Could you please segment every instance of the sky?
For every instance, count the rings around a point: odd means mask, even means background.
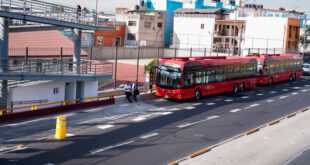
[[[245,3],[256,3],[263,4],[265,9],[266,8],[275,9],[279,9],[279,7],[283,7],[288,10],[295,10],[301,12],[307,12],[308,16],[310,15],[310,0],[249,0]],[[115,11],[115,8],[119,7],[124,8],[131,8],[136,4],[138,3],[138,0],[98,0],[98,10],[103,11],[109,13]],[[95,9],[96,7],[96,0],[41,0],[47,2],[61,4],[66,6],[70,6],[74,7],[78,4],[79,4],[83,7],[82,8],[86,7],[89,9]]]

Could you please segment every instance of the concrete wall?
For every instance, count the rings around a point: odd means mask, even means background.
[[[212,44],[213,32],[214,32],[215,18],[211,18],[191,17],[183,17],[179,16],[174,18],[174,34],[173,43],[174,43],[173,47],[180,48],[210,48]],[[202,29],[201,27],[203,23],[204,28]]]
[[[83,82],[82,85],[82,96],[83,98],[97,96],[98,88],[98,81],[90,81],[86,82]]]

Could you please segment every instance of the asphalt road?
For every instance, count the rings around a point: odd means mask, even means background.
[[[207,97],[197,101],[184,101],[170,100],[154,97],[149,100],[131,104],[123,102],[111,106],[66,114],[68,123],[68,132],[72,135],[64,140],[55,140],[53,137],[55,125],[55,116],[0,125],[0,147],[13,147],[20,144],[26,144],[27,148],[6,153],[0,153],[0,164],[96,164],[119,165],[126,164],[135,165],[146,164],[151,165],[166,164],[184,157],[191,153],[215,144],[251,129],[301,109],[309,105],[310,89],[310,80],[307,76],[292,82],[284,82],[269,86],[257,87],[235,95],[231,93]]]

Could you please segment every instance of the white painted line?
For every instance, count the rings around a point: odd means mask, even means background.
[[[244,96],[240,98],[245,99],[249,98],[249,96],[248,96]]]
[[[140,117],[132,119],[134,121],[141,121],[147,119],[143,117]]]
[[[36,120],[27,121],[18,123],[10,124],[2,126],[3,127],[9,126],[10,127],[15,127],[23,125],[27,125],[25,124],[29,123],[45,120],[52,119],[52,117],[47,117],[49,118],[34,119]]]
[[[196,103],[192,104],[194,106],[198,106],[203,104],[201,103]]]
[[[300,93],[295,92],[293,93],[291,94],[293,95],[298,95]]]
[[[191,106],[190,107],[186,107],[183,109],[192,110],[190,109],[195,109],[195,107]]]
[[[300,87],[293,87],[293,89],[300,89]]]
[[[125,107],[129,106],[129,104],[128,104],[122,104],[118,106]]]
[[[277,91],[270,91],[271,94],[277,93]]]
[[[140,137],[141,139],[145,139],[159,135],[159,133],[150,133],[152,134],[148,134]]]
[[[309,87],[310,85],[304,85],[305,87]]]
[[[210,105],[215,105],[217,103],[211,102],[210,103],[206,103],[206,105],[212,106]]]
[[[232,102],[234,100],[232,99],[227,99],[223,101],[227,102]]]
[[[229,111],[233,113],[241,111],[241,109],[232,109],[234,110],[231,110]]]
[[[95,109],[88,110],[82,111],[86,113],[92,112],[96,112],[101,110],[103,108],[97,108]]]
[[[67,118],[68,117],[70,117],[76,115],[76,113],[71,113],[67,114],[62,115]],[[57,117],[56,116],[56,118],[57,118]]]
[[[190,123],[186,123],[179,125],[176,127],[181,128],[187,127],[193,124]]]
[[[115,126],[113,125],[109,124],[107,125],[101,125],[97,126],[97,128],[102,129],[107,129]]]
[[[94,154],[108,150],[122,146],[133,143],[134,142],[136,141],[130,141],[128,142],[123,143],[113,146],[114,145],[110,146],[108,146],[100,149],[94,150],[96,151],[91,151],[91,154]]]
[[[265,94],[260,93],[255,95],[259,96],[263,96]]]
[[[215,100],[217,102],[218,101],[220,101],[224,100],[220,98]]]
[[[162,107],[160,108],[156,108],[155,110],[159,111],[163,111],[167,109]]]
[[[172,112],[163,112],[159,114],[163,115],[168,115],[174,113]]]
[[[177,111],[181,109],[179,108],[174,108],[170,109],[170,111]]]
[[[290,89],[284,89],[281,91],[288,91]]]
[[[190,123],[186,123],[176,126],[179,128],[183,128],[193,125],[203,122],[214,119],[220,117],[216,115],[212,115],[214,116],[207,117],[207,118],[196,122]]]
[[[274,102],[276,100],[267,100],[266,102],[271,103],[269,102]]]
[[[70,133],[66,133],[66,137],[71,137],[76,136],[74,134]]]
[[[307,92],[309,90],[303,89],[305,90],[300,90],[303,92]]]
[[[247,109],[255,107],[261,105],[259,104],[253,104],[249,106],[244,108],[245,109]]]
[[[290,96],[283,96],[279,97],[279,99],[283,99],[288,97]]]

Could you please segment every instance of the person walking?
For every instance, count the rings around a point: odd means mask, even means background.
[[[132,90],[133,88],[133,96],[136,103],[137,101],[137,100],[136,96],[140,94],[139,90],[139,86],[138,81],[137,79],[134,84],[133,82]]]
[[[129,83],[129,81],[127,81],[126,85],[124,87],[126,96],[129,102],[132,103],[131,99],[130,98],[131,94],[132,95],[131,87]]]
[[[79,22],[79,17],[81,16],[81,12],[82,10],[80,5],[77,5],[76,16],[77,22]]]

